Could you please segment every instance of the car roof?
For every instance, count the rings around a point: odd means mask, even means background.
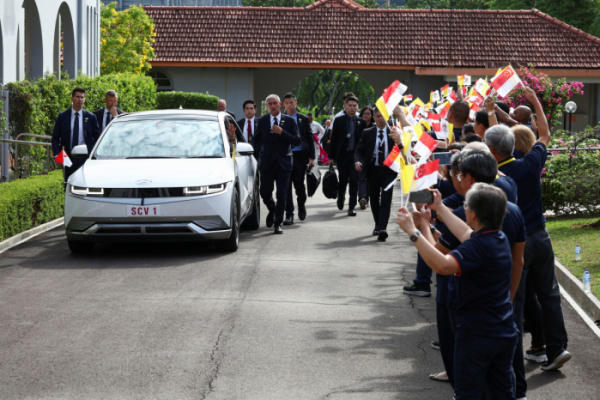
[[[174,109],[170,110],[161,110],[143,111],[131,113],[127,113],[119,115],[115,122],[122,122],[135,120],[156,119],[179,119],[183,118],[188,119],[193,119],[210,120],[214,121],[218,120],[221,115],[226,116],[224,115],[230,116],[231,115],[223,111],[222,111],[187,109]]]

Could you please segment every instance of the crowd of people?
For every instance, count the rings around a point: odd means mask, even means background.
[[[453,126],[452,140],[441,138],[425,123],[422,129],[438,142],[441,151],[454,153],[449,165],[440,166],[437,185],[431,188],[431,203],[415,204],[412,213],[405,206],[399,209],[395,220],[417,248],[416,275],[412,285],[404,287],[404,294],[430,297],[433,271],[437,282],[436,307],[438,338],[431,345],[440,350],[445,371],[431,374],[432,379],[449,382],[453,386],[456,399],[525,399],[527,390],[524,360],[541,363],[544,371],[560,369],[572,357],[567,350],[568,340],[554,268],[554,253],[543,215],[540,176],[546,160],[550,133],[544,110],[533,90],[526,87],[522,90],[536,112],[523,105],[511,111],[505,103],[487,96],[477,111],[461,96],[452,103],[443,118]],[[277,234],[283,233],[282,226],[295,224],[294,190],[299,220],[307,219],[305,175],[308,169],[315,167],[317,160],[338,168],[338,182],[336,204],[339,210],[347,209],[348,217],[357,216],[356,208],[371,209],[374,225],[372,233],[381,242],[388,238],[387,227],[391,214],[393,184],[398,175],[384,163],[395,147],[403,149],[403,129],[416,124],[410,119],[411,109],[398,105],[389,122],[379,108],[367,106],[359,110],[359,99],[351,92],[343,96],[344,110],[321,126],[312,116],[298,113],[295,94],[286,93],[282,100],[275,93],[266,98],[267,115],[256,118],[257,107],[252,99],[243,103],[244,118],[226,126],[230,143],[247,142],[253,146],[260,176],[260,195],[268,210],[265,224]],[[76,87],[72,94],[73,106],[59,115],[53,135],[53,150],[56,155],[62,146],[70,150],[76,144],[90,144],[121,110],[117,107],[117,93],[108,90],[105,97],[106,108],[90,113],[84,110],[85,90]],[[523,353],[524,320],[533,337],[530,349]],[[73,166],[65,169],[65,180],[84,162],[77,158]],[[405,163],[417,163],[421,155],[409,150]],[[219,100],[218,109],[232,115],[224,100]],[[436,114],[432,106],[427,113]]]

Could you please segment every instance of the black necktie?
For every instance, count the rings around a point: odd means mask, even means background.
[[[384,154],[385,149],[384,138],[383,130],[379,130],[379,145],[377,161],[378,165],[381,166],[383,165],[385,153]]]
[[[106,115],[105,123],[104,128],[106,128],[109,124],[111,120],[111,116],[110,112],[107,112]]]
[[[79,114],[77,111],[75,114],[75,121],[74,121],[72,138],[71,149],[79,144]]]
[[[277,124],[277,117],[274,117],[272,127],[276,126]]]

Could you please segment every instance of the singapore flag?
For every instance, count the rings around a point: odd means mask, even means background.
[[[62,164],[66,167],[70,167],[73,165],[70,159],[67,155],[63,148],[63,150],[55,157],[55,161]]]

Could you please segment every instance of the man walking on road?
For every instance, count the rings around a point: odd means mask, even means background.
[[[286,218],[283,224],[288,225],[294,224],[294,208],[292,192],[292,187],[294,188],[297,196],[298,208],[298,215],[301,222],[305,219],[307,214],[305,204],[307,199],[305,181],[307,166],[311,167],[315,165],[314,160],[314,140],[308,117],[296,111],[297,102],[295,96],[291,93],[287,93],[284,97],[284,105],[287,115],[291,116],[296,122],[299,129],[301,144],[292,148],[293,158],[293,168],[288,189],[286,208]]]
[[[290,176],[293,169],[293,159],[291,147],[300,145],[301,141],[297,125],[293,118],[280,113],[281,103],[279,96],[272,94],[267,97],[266,102],[269,113],[259,119],[257,130],[251,141],[251,145],[256,149],[259,145],[261,149],[258,165],[260,173],[260,194],[269,211],[266,220],[267,227],[274,226],[274,234],[283,234],[281,227],[284,214]],[[276,203],[272,195],[276,183],[277,184]]]

